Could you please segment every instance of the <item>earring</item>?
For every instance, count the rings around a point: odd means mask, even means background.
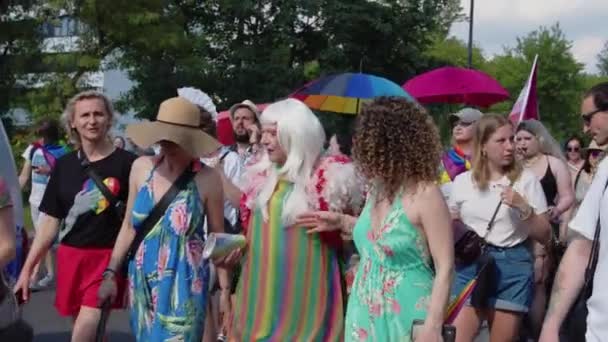
[[[482,155],[483,158],[487,157],[487,155],[486,151],[482,151],[481,155]]]

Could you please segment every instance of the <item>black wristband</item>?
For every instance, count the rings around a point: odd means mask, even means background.
[[[108,275],[111,275],[113,278],[116,274],[116,271],[110,268],[107,268],[103,271],[102,276],[104,279],[107,278]]]

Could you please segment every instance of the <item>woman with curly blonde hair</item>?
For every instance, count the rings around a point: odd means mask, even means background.
[[[351,231],[361,259],[348,303],[345,339],[351,340],[406,341],[439,341],[453,273],[453,242],[449,212],[440,190],[435,184],[441,149],[438,131],[429,115],[419,106],[402,98],[380,97],[364,107],[360,115],[354,139],[354,157],[362,175],[368,180],[370,187],[367,203],[359,218],[335,213],[310,213],[301,219],[313,231],[341,229],[344,235]],[[425,320],[425,324],[417,337],[412,337],[412,322],[417,319]]]

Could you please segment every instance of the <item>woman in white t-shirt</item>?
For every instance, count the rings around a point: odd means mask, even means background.
[[[487,246],[484,253],[495,261],[488,270],[491,279],[485,293],[481,294],[484,304],[473,303],[479,307],[472,307],[470,299],[456,318],[455,323],[458,332],[457,341],[473,341],[483,320],[488,320],[491,328],[491,340],[513,341],[517,336],[523,315],[529,310],[533,293],[533,255],[531,251],[530,238],[547,243],[550,237],[550,228],[547,216],[547,205],[541,185],[533,173],[524,170],[514,159],[513,127],[507,119],[501,116],[490,114],[480,119],[475,127],[474,150],[472,169],[458,176],[454,181],[449,203],[455,223],[473,231],[485,240]],[[479,260],[467,263],[459,262],[456,267],[457,274],[452,291],[452,296],[458,296],[469,282],[478,275]],[[488,225],[499,203],[501,203],[492,225]]]

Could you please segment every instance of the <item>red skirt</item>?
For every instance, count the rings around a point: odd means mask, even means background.
[[[97,293],[102,281],[102,273],[106,269],[111,257],[112,249],[98,248],[80,248],[68,246],[61,243],[57,250],[57,277],[55,306],[60,315],[65,316],[76,316],[82,306],[94,308],[98,307]],[[126,281],[123,277],[117,276],[118,294],[112,308],[121,309],[125,308],[125,289]]]

